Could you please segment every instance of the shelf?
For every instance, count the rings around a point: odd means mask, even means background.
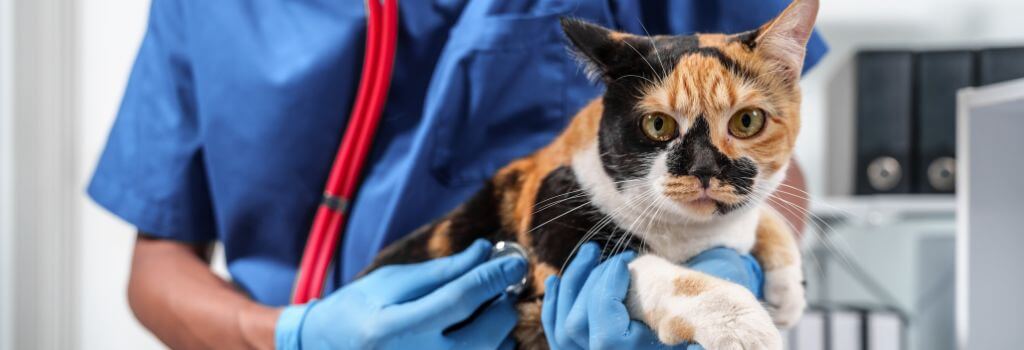
[[[900,217],[921,217],[954,216],[956,211],[956,201],[954,195],[946,194],[900,194],[898,195],[878,195],[856,196],[830,197],[812,201],[811,206],[811,211],[817,218],[827,220],[859,218],[877,222],[885,218]]]

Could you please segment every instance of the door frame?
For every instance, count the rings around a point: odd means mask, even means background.
[[[78,231],[77,194],[82,190],[76,186],[77,90],[77,0],[36,0],[28,1],[0,0],[3,19],[1,61],[4,88],[0,90],[0,121],[2,128],[0,151],[3,201],[0,205],[2,222],[0,237],[5,248],[2,275],[7,289],[2,292],[5,318],[1,320],[0,347],[16,349],[77,349],[77,275],[76,271]]]

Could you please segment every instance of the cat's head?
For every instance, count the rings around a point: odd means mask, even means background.
[[[807,45],[818,9],[818,0],[796,0],[777,17],[755,30],[737,34],[705,34],[649,37],[622,33],[574,19],[563,19],[562,25],[577,54],[593,76],[600,78],[606,87],[598,137],[598,150],[604,170],[624,197],[660,196],[663,207],[690,220],[705,221],[762,203],[781,181],[791,157],[800,126],[800,93],[798,85]]]

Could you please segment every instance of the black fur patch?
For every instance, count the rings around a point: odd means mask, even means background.
[[[709,125],[704,117],[699,117],[690,129],[683,137],[683,142],[669,150],[667,161],[668,173],[677,176],[696,176],[705,187],[709,186],[711,177],[735,186],[737,194],[744,195],[751,193],[753,185],[753,179],[758,173],[756,165],[750,159],[742,158],[734,160],[719,151],[711,141]],[[719,205],[719,212],[726,213],[741,205]]]
[[[667,167],[670,174],[678,176],[690,175],[698,177],[706,188],[711,177],[718,177],[721,173],[723,168],[730,160],[712,144],[709,125],[704,117],[698,117],[687,133],[683,137],[683,142],[679,144],[670,151],[667,158]]]
[[[747,81],[756,83],[754,75],[751,71],[723,53],[722,51],[717,48],[709,47],[702,47],[695,50],[693,53],[717,59],[722,65],[736,76]]]
[[[428,249],[430,237],[437,226],[445,220],[450,220],[450,225],[448,231],[451,252],[458,252],[468,248],[477,238],[484,238],[494,242],[505,240],[515,240],[515,234],[502,229],[500,211],[500,190],[495,184],[494,180],[488,180],[482,188],[467,201],[448,215],[418,229],[400,240],[389,245],[363,273],[367,273],[383,265],[416,263],[431,259]]]
[[[612,37],[613,32],[609,29],[574,18],[562,18],[561,22],[563,29],[575,52],[600,72],[606,83],[611,83],[626,75],[634,74],[636,62],[643,63],[643,59],[651,48],[651,42],[626,38],[622,40],[617,40]],[[654,78],[650,72],[639,72],[638,76],[648,79]]]
[[[757,45],[756,39],[760,33],[760,28],[752,30],[736,34],[732,38],[734,40],[744,44],[749,50],[755,49]]]
[[[515,240],[515,233],[503,230],[500,213],[501,193],[506,189],[498,189],[494,180],[490,180],[472,197],[455,211],[450,219],[449,236],[454,251],[461,251],[468,247],[478,238],[485,238],[493,242],[505,240]]]
[[[407,264],[425,261],[431,258],[428,251],[429,241],[432,232],[437,225],[438,221],[420,227],[413,232],[399,240],[390,244],[376,256],[372,263],[358,275],[362,276],[384,265],[401,264]]]
[[[573,194],[581,194],[579,185],[576,177],[571,168],[563,166],[553,171],[546,177],[538,190],[534,211],[540,210],[533,216],[530,233],[532,237],[535,258],[558,269],[571,258],[572,251],[590,230],[598,226],[607,216],[590,202],[589,196],[573,196]],[[596,233],[590,241],[594,241],[606,248],[604,252],[609,252],[621,238],[626,237],[624,242],[629,241],[628,248],[636,250],[641,247],[640,239],[630,239],[628,233],[610,221]]]

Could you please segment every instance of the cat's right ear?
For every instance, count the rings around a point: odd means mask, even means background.
[[[806,51],[806,46],[814,28],[819,6],[819,0],[794,0],[780,15],[759,28],[753,42],[749,44],[757,47],[757,51],[765,58],[779,64],[779,69],[785,79],[795,82],[799,80]]]
[[[639,53],[629,51],[629,55],[624,55],[623,50],[645,50],[645,44],[637,43],[631,44],[624,42],[632,39],[632,35],[618,32],[576,18],[562,17],[561,24],[564,32],[572,45],[573,51],[579,59],[586,67],[586,72],[592,79],[601,78],[607,81],[614,79],[616,68],[630,64],[626,60]],[[632,49],[627,45],[632,45]]]

